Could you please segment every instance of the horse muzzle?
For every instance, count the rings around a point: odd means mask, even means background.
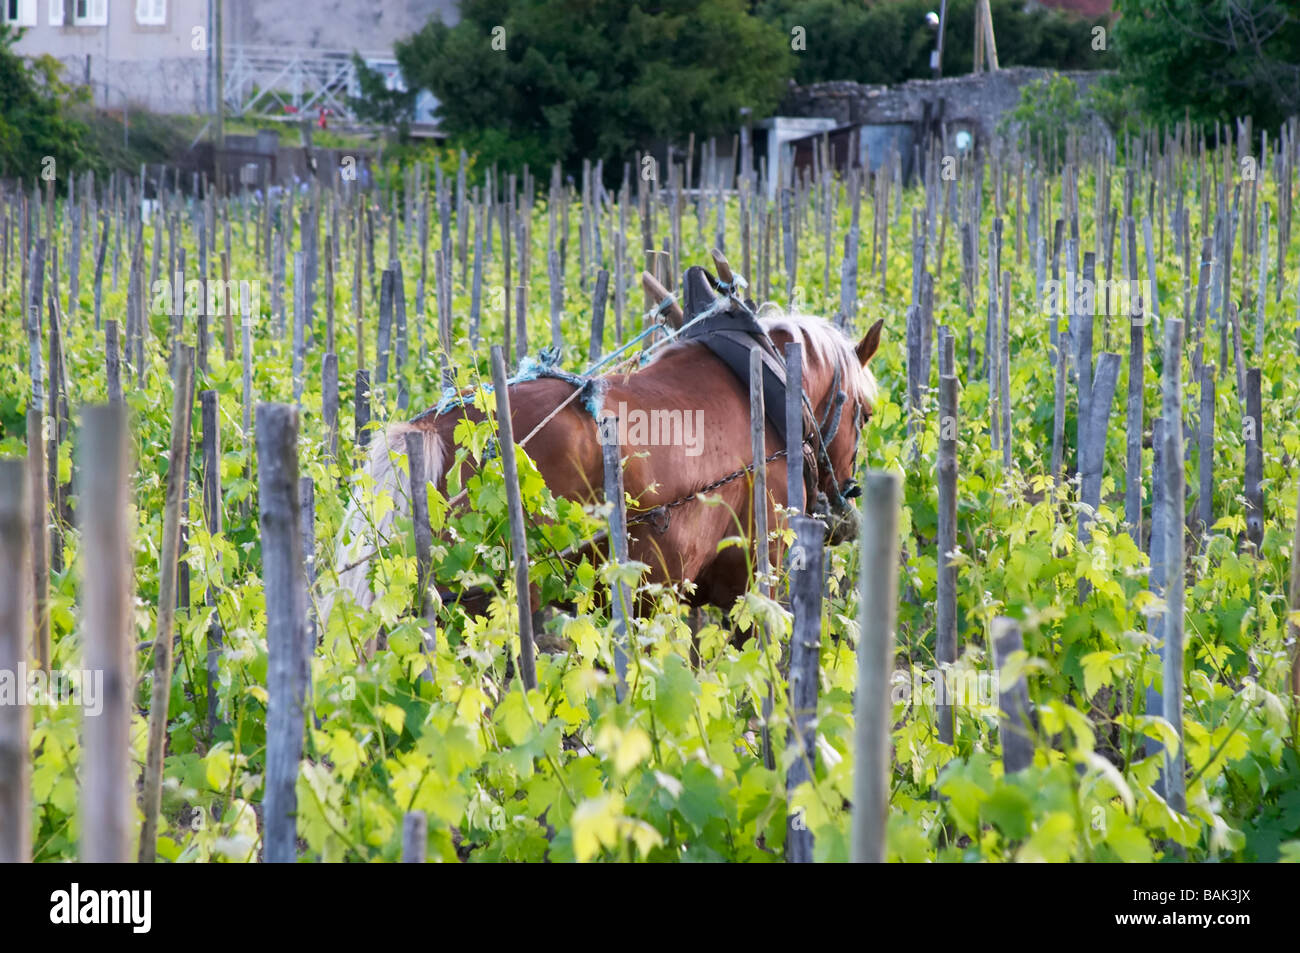
[[[857,512],[853,507],[842,509],[838,508],[828,515],[829,532],[828,536],[830,544],[833,545],[854,540],[859,536],[859,521]]]
[[[833,503],[821,491],[817,495],[816,508],[813,515],[824,522],[827,527],[827,544],[834,545],[856,539],[859,532],[859,520],[856,508],[849,503],[847,499],[857,495],[856,484],[846,487],[837,501]]]

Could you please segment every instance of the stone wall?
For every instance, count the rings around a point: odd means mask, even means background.
[[[919,122],[923,120],[925,103],[929,102],[933,110],[943,100],[943,119],[946,124],[959,123],[975,132],[977,139],[986,140],[995,135],[999,119],[1018,104],[1022,88],[1034,80],[1052,75],[1053,71],[1026,67],[1012,67],[999,70],[932,80],[911,80],[897,86],[869,85],[843,81],[820,83],[802,87],[792,85],[780,110],[781,115],[834,118],[838,124]],[[1068,71],[1062,73],[1076,82],[1082,96],[1105,73],[1101,71]]]

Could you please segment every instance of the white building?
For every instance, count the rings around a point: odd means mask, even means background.
[[[390,0],[362,3],[344,0],[7,0],[0,0],[0,19],[26,28],[15,49],[25,55],[50,54],[65,64],[70,80],[90,84],[97,104],[111,109],[126,103],[160,112],[201,113],[211,112],[222,87],[230,114],[310,112],[326,107],[338,114],[345,111],[347,94],[356,92],[350,57],[354,51],[385,73],[394,73],[393,42],[414,33],[437,15],[450,24],[458,19],[456,0]],[[217,81],[217,45],[211,42],[219,16],[224,43],[220,56],[224,83]]]

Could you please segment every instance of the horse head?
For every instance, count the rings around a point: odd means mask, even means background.
[[[784,334],[804,345],[803,388],[812,407],[813,421],[818,432],[809,436],[817,462],[813,512],[828,524],[828,542],[833,544],[856,538],[858,527],[857,511],[852,501],[859,493],[854,477],[861,432],[874,411],[878,389],[869,364],[878,349],[884,320],[877,320],[856,344],[834,325],[822,319],[802,314],[781,314],[762,321],[770,334]]]
[[[805,427],[806,480],[810,473],[810,514],[822,518],[828,526],[828,540],[833,544],[857,537],[858,514],[851,500],[859,494],[854,476],[860,434],[873,412],[877,396],[877,382],[868,365],[878,349],[884,320],[876,321],[857,344],[832,323],[807,314],[777,312],[758,320],[770,337],[799,341],[803,344],[803,389],[811,410],[812,422]],[[752,314],[758,310],[752,301],[740,299],[744,284],[736,278],[722,253],[716,250],[711,253],[717,268],[717,277],[697,265],[684,274],[680,307],[671,313],[664,311],[664,321],[678,329],[720,308],[741,307]],[[677,305],[673,297],[649,274],[642,276],[651,297],[665,302],[661,309]],[[806,507],[807,499],[796,503]]]

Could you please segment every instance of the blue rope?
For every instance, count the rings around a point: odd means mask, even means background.
[[[611,353],[588,367],[580,376],[589,376],[598,369],[611,361],[628,349],[656,331],[659,326],[658,324],[652,324],[644,330]]]
[[[719,290],[725,295],[729,295],[735,291],[748,288],[748,283],[744,277],[733,272],[733,282],[718,281]]]
[[[613,360],[625,351],[656,331],[661,326],[652,324],[610,354],[591,365],[582,374],[572,375],[562,372],[553,376],[575,383],[577,378],[590,378],[596,370]],[[519,371],[507,381],[508,387],[523,381],[534,380],[541,376],[550,376],[545,373],[554,366],[527,356],[521,362]],[[452,407],[465,406],[473,402],[474,393],[462,395],[457,388],[448,386],[444,388],[435,410],[435,414],[441,414]],[[492,384],[482,384],[482,389],[489,394],[495,391]]]
[[[668,330],[665,337],[646,348],[639,359],[642,366],[647,362],[652,354],[660,348],[673,342],[690,327],[696,323],[722,310],[724,304],[728,304],[729,298],[725,296],[716,299],[714,303],[694,318],[684,324],[676,331]]]

